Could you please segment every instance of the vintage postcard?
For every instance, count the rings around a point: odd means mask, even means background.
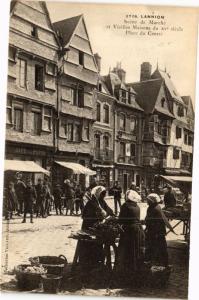
[[[46,293],[64,295],[150,297],[184,299],[188,298],[190,232],[192,197],[192,177],[194,132],[198,8],[120,4],[73,3],[46,1],[10,1],[7,90],[4,183],[2,220],[1,291],[8,292]]]

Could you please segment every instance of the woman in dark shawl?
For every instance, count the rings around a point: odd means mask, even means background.
[[[166,236],[166,227],[168,227],[171,232],[175,233],[172,227],[168,221],[161,208],[159,204],[160,198],[156,193],[152,193],[147,196],[147,202],[149,206],[147,210],[147,213],[145,221],[146,223],[146,257],[145,259],[156,265],[159,265],[167,267],[168,265],[168,259],[167,244],[165,236]]]
[[[126,193],[126,202],[122,205],[121,210],[119,216],[119,223],[122,225],[123,231],[120,236],[120,239],[118,249],[118,259],[117,270],[121,272],[122,270],[125,274],[132,275],[139,269],[139,267],[143,259],[144,234],[140,221],[140,209],[136,202],[140,202],[140,197],[137,192],[129,189]]]
[[[90,229],[89,228],[94,226],[97,222],[101,221],[108,215],[113,215],[113,211],[106,203],[104,199],[105,195],[106,195],[106,191],[105,187],[101,186],[97,186],[92,189],[91,194],[91,198],[86,204],[84,208],[82,217],[83,219],[82,230],[86,231]],[[79,262],[84,265],[90,267],[104,261],[103,246],[101,243],[86,241],[81,241],[79,244]]]

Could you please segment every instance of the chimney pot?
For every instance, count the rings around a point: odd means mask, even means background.
[[[151,73],[152,67],[150,63],[148,62],[143,62],[141,65],[140,81],[143,81],[151,79]]]

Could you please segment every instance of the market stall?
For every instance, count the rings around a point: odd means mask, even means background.
[[[173,187],[177,187],[181,190],[184,195],[184,200],[181,204],[176,206],[176,207],[164,210],[166,216],[171,220],[175,220],[178,222],[173,226],[173,230],[174,229],[180,225],[183,224],[182,236],[183,234],[184,236],[186,241],[189,242],[190,228],[191,203],[191,193],[192,177],[190,176],[168,176],[160,175],[161,178],[167,183]],[[170,231],[170,229],[167,233],[167,235]]]

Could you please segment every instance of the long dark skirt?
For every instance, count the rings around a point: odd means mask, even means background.
[[[139,268],[141,264],[143,261],[143,255],[144,237],[144,233],[142,228],[141,225],[137,224],[133,224],[128,226],[124,227],[124,231],[121,235],[118,248],[118,259],[117,270],[122,271],[129,274],[135,273]]]
[[[168,264],[168,259],[167,244],[166,240],[165,235],[148,235],[150,234],[146,235],[146,260],[151,261],[153,265],[167,266]]]

